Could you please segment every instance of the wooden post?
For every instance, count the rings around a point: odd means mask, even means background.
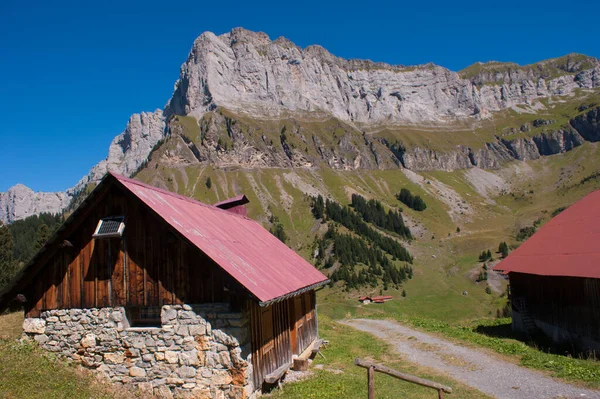
[[[368,399],[374,399],[374,369],[376,369],[372,366],[368,368]]]
[[[438,399],[444,399],[444,397],[443,390],[439,389],[441,390],[438,390]]]

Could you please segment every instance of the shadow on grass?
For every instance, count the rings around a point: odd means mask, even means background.
[[[475,332],[491,337],[505,339],[510,339],[519,341],[530,347],[542,352],[581,359],[594,360],[598,360],[597,354],[593,352],[582,350],[573,344],[565,342],[563,343],[556,343],[549,337],[539,330],[528,334],[513,331],[511,322],[494,325],[479,325],[474,328]]]

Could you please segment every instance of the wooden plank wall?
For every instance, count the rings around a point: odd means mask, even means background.
[[[253,362],[254,383],[256,387],[262,386],[265,376],[283,365],[291,363],[293,354],[301,354],[317,337],[317,332],[315,306],[315,292],[311,291],[288,299],[263,308],[253,301],[250,303],[252,356]]]
[[[516,298],[524,298],[529,312],[536,319],[578,334],[600,340],[600,279],[570,277],[544,276],[516,273],[510,273],[511,297]]]
[[[291,364],[292,360],[292,356],[289,327],[289,306],[288,301],[279,302],[262,309],[255,301],[250,301],[249,305],[250,309],[251,325],[251,339],[254,383],[256,387],[261,387],[264,380],[265,376],[274,371],[281,366],[285,364]]]
[[[125,306],[136,307],[186,303],[229,302],[242,303],[241,297],[245,297],[245,290],[202,252],[189,244],[150,210],[114,185],[109,195],[90,212],[76,229],[66,238],[74,246],[59,248],[41,267],[26,292],[28,317],[36,317],[42,310],[65,308],[88,308],[110,306]],[[110,216],[125,216],[125,233],[123,238],[93,239],[92,235],[100,218]],[[224,291],[225,285],[230,291]]]

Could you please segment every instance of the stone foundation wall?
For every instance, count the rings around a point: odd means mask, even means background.
[[[207,305],[175,305],[163,306],[161,312],[161,327],[151,328],[130,328],[124,308],[78,309],[42,311],[41,317],[24,319],[24,335],[36,341],[46,350],[63,355],[89,368],[97,370],[107,376],[112,382],[137,386],[140,391],[162,397],[239,399],[254,397],[251,356],[249,315],[244,312],[231,312],[227,304],[211,304]]]

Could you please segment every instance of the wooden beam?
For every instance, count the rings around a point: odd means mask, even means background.
[[[265,376],[265,381],[269,384],[273,384],[279,380],[290,368],[291,364],[288,363],[281,366],[269,374]]]
[[[380,372],[394,377],[399,379],[430,388],[438,390],[440,392],[442,391],[448,393],[452,393],[452,388],[445,386],[435,382],[399,372],[395,370],[382,365],[376,364],[372,362],[366,361],[356,358],[354,364],[360,367],[366,368],[368,369],[373,368],[374,371]]]

